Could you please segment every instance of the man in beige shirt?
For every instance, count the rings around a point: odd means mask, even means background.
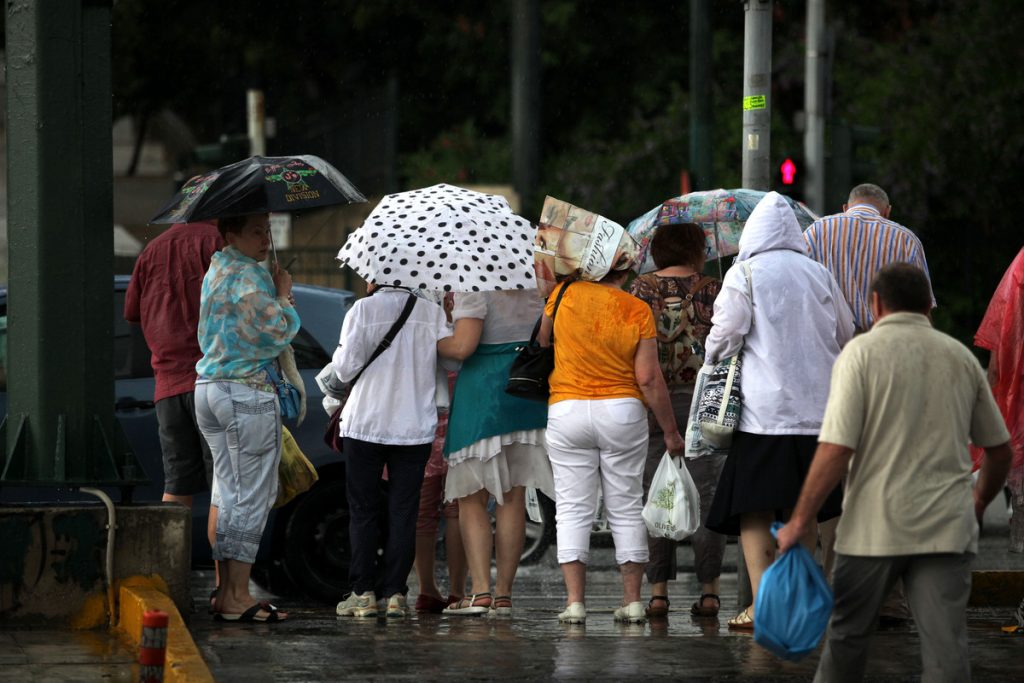
[[[897,578],[903,580],[922,644],[923,681],[970,681],[965,609],[970,589],[970,563],[977,550],[978,518],[1003,485],[1011,459],[1009,436],[980,364],[963,344],[932,328],[927,315],[932,303],[930,285],[924,272],[908,263],[886,265],[872,281],[870,298],[875,324],[871,331],[850,341],[834,364],[830,393],[817,451],[790,522],[778,533],[782,553],[798,543],[814,518],[819,506],[849,468],[842,518],[837,531],[837,558],[833,576],[835,604],[815,682],[858,681],[863,677],[869,641],[881,603]],[[969,440],[987,450],[977,483],[972,490]]]

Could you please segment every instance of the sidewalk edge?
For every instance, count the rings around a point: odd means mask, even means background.
[[[213,683],[214,679],[199,651],[173,600],[163,592],[151,587],[121,585],[120,590],[120,616],[117,629],[137,648],[141,637],[143,613],[150,610],[160,610],[167,613],[169,618],[164,678],[164,682],[199,683]]]

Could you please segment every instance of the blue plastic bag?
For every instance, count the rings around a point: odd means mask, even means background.
[[[797,544],[779,557],[763,574],[755,605],[754,638],[757,643],[782,658],[795,662],[816,649],[827,626],[833,606],[833,595],[822,571],[815,562],[812,556],[802,544]],[[783,525],[777,522],[770,528],[774,537]]]

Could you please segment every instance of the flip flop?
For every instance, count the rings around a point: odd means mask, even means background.
[[[288,618],[280,618],[278,608],[266,602],[260,602],[255,604],[240,614],[217,613],[213,616],[215,620],[239,623],[275,623],[284,621]],[[258,616],[260,611],[267,612],[267,616],[263,617]]]
[[[215,606],[215,601],[219,591],[219,587],[215,587],[211,592],[209,596],[208,614],[215,614],[216,611]]]

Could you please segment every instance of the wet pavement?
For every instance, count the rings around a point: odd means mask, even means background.
[[[291,613],[287,623],[257,626],[217,623],[204,614],[194,615],[189,628],[217,681],[264,682],[391,679],[398,680],[564,680],[671,679],[693,681],[766,681],[811,680],[817,663],[817,653],[798,663],[783,662],[755,644],[751,635],[729,631],[725,621],[736,612],[735,545],[729,545],[722,582],[722,615],[715,619],[693,618],[688,609],[701,591],[692,577],[692,553],[687,546],[679,550],[681,579],[670,585],[673,603],[669,618],[639,626],[618,625],[612,621],[612,610],[618,605],[620,586],[609,548],[594,551],[588,578],[588,620],[584,626],[560,625],[555,618],[564,601],[564,590],[551,551],[540,564],[521,568],[516,584],[515,613],[512,619],[411,614],[405,620],[337,618],[332,606],[292,599],[275,601]],[[972,667],[975,681],[1024,681],[1024,637],[1003,635],[998,627],[1011,622],[1012,607],[971,609],[968,616]],[[919,678],[920,654],[916,630],[912,625],[878,632],[873,640],[866,681],[907,681]],[[1023,569],[1024,556],[1006,553],[1005,513],[988,521],[977,568]],[[212,586],[210,572],[193,572],[193,596],[200,605]],[[410,603],[418,592],[411,583]]]
[[[60,682],[135,681],[135,653],[114,634],[102,631],[74,632],[47,630],[5,630],[0,633],[0,682],[29,681],[36,683]]]

